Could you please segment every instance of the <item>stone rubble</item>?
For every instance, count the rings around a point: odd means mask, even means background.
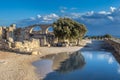
[[[39,52],[34,51],[34,49],[40,48],[40,46],[44,46],[46,45],[50,46],[50,43],[53,43],[54,35],[50,33],[48,33],[48,28],[51,26],[49,25],[34,25],[23,28],[16,28],[16,26],[17,25],[13,24],[8,27],[0,26],[0,48],[1,50],[5,50],[17,52],[24,53],[29,53],[36,54],[34,55],[41,53]],[[34,26],[35,27],[37,26],[41,27],[42,26],[43,30],[42,29],[42,34],[38,33],[41,31],[33,31]]]

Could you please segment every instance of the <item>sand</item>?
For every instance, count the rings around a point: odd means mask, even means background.
[[[9,52],[0,51],[0,80],[41,80],[38,77],[38,76],[35,71],[37,69],[32,65],[32,61],[33,62],[40,59],[40,57],[51,54],[55,54],[63,52],[72,52],[80,50],[92,50],[93,48],[93,50],[97,47],[94,45],[100,45],[95,43],[101,43],[99,42],[95,42],[93,45],[89,44],[89,47],[84,47],[86,48],[74,46],[75,47],[40,47],[40,49],[39,49],[41,53],[40,55],[26,55],[20,54]]]
[[[6,52],[0,51],[0,80],[39,80],[35,71],[36,69],[32,64],[32,62],[36,61],[36,60],[40,59],[41,56],[44,56],[50,54],[54,54],[62,52],[73,52],[78,50],[82,47],[49,47],[51,48],[47,47],[42,47],[40,48],[41,54],[42,55],[26,55],[9,52]]]
[[[80,50],[82,47],[75,46],[73,47],[42,47],[38,50],[42,53],[39,55],[44,56],[50,54],[48,55],[52,54],[55,54],[65,52],[72,52]]]
[[[38,80],[38,79],[35,72],[34,73],[35,69],[31,64],[31,62],[32,62],[38,58],[36,56],[26,55],[22,55],[14,53],[0,51],[0,80]]]

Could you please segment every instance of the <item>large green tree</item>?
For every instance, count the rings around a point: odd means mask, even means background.
[[[85,25],[84,25],[73,20],[69,18],[59,18],[58,20],[53,23],[53,28],[55,36],[60,40],[63,40],[68,39],[69,40],[74,39],[78,39],[82,38],[85,34],[87,30]]]

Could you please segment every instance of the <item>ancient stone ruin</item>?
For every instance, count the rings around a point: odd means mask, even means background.
[[[8,27],[1,26],[0,29],[0,49],[5,50],[13,51],[23,53],[31,53],[36,49],[41,47],[39,46],[49,46],[53,44],[54,42],[54,35],[53,33],[48,31],[49,27],[50,27],[53,25],[37,24],[22,28],[16,28],[16,26],[17,25],[13,24]],[[34,29],[36,26],[41,28],[41,30],[39,30],[35,31]]]

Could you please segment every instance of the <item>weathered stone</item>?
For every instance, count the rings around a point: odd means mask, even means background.
[[[15,47],[16,48],[21,48],[23,46],[22,42],[16,42],[14,43]]]
[[[8,41],[13,43],[14,42],[13,38],[9,37],[8,40]]]
[[[34,51],[30,54],[35,55],[41,55],[41,52],[39,51]]]
[[[32,52],[34,49],[39,48],[41,47],[39,46],[44,46],[48,44],[48,47],[54,43],[54,34],[49,32],[48,33],[48,28],[52,25],[44,25],[38,24],[23,28],[16,28],[16,26],[17,25],[13,24],[8,27],[0,27],[0,48],[14,51],[19,52]],[[33,31],[34,26],[35,27],[37,26],[41,27],[41,31]],[[33,52],[33,54],[42,54],[39,52]]]
[[[33,50],[32,55],[38,55],[39,54],[38,51],[34,51]]]

